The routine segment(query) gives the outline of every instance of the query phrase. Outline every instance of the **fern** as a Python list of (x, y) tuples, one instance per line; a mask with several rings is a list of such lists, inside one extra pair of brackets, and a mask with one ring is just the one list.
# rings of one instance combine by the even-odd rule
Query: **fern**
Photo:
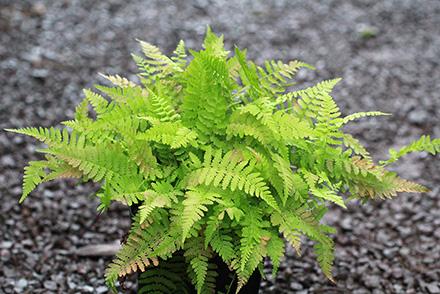
[[(284, 94), (299, 67), (313, 68), (307, 64), (297, 61), (287, 63), (267, 61), (261, 67), (246, 58), (246, 51), (235, 48), (233, 57), (223, 46), (223, 36), (216, 37), (208, 27), (203, 49), (198, 52), (188, 50), (193, 59), (188, 63), (185, 45), (181, 40), (171, 58), (164, 55), (153, 45), (140, 41), (144, 57), (132, 55), (140, 71), (140, 85), (118, 75), (100, 75), (113, 83), (113, 87), (95, 85), (101, 94), (85, 89), (83, 101), (76, 108), (74, 119), (62, 123), (70, 129), (34, 127), (7, 131), (31, 136), (46, 144), (47, 148), (38, 150), (46, 155), (45, 160), (31, 161), (24, 171), (22, 202), (41, 183), (60, 178), (71, 177), (97, 182), (102, 188), (92, 196), (99, 197), (101, 204), (97, 210), (106, 210), (115, 201), (137, 208), (128, 239), (107, 270), (105, 277), (110, 288), (116, 292), (115, 282), (136, 271), (141, 271), (142, 293), (185, 293), (193, 291), (188, 283), (192, 283), (198, 293), (215, 293), (217, 272), (213, 260), (218, 257), (235, 273), (237, 293), (246, 284), (253, 272), (260, 269), (266, 256), (272, 260), (275, 275), (285, 251), (283, 239), (300, 254), (303, 235), (315, 242), (317, 261), (325, 276), (332, 281), (334, 245), (330, 235), (336, 233), (334, 229), (321, 223), (329, 201), (345, 208), (348, 200), (359, 199), (364, 202), (394, 197), (400, 192), (428, 192), (427, 188), (404, 179), (385, 170), (386, 166), (409, 152), (426, 151), (434, 155), (440, 151), (440, 139), (431, 140), (429, 136), (424, 136), (397, 151), (390, 148), (390, 159), (376, 165), (367, 150), (351, 135), (342, 131), (344, 125), (357, 118), (388, 114), (377, 111), (356, 113), (343, 117), (330, 93), (340, 79), (327, 80), (306, 89)], [(339, 192), (347, 192), (349, 199), (344, 199)]]
[(380, 161), (381, 166), (385, 166), (389, 164), (396, 161), (401, 157), (410, 152), (420, 151), (424, 150), (434, 155), (440, 151), (440, 139), (430, 140), (430, 136), (423, 136), (418, 140), (413, 142), (408, 146), (403, 146), (398, 152), (394, 149), (389, 149), (390, 159), (387, 161)]

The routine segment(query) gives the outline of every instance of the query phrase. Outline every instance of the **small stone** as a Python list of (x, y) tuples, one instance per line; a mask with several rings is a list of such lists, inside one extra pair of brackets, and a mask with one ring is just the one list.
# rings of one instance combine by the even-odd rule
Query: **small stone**
[(400, 268), (396, 267), (392, 269), (393, 278), (394, 276), (397, 279), (399, 279), (403, 277), (403, 270)]
[(15, 162), (12, 156), (8, 155), (6, 155), (1, 158), (1, 162), (4, 167), (8, 167), (15, 166)]
[(393, 285), (394, 293), (403, 293), (403, 288), (402, 286), (398, 284), (395, 284)]
[(14, 290), (15, 292), (19, 293), (23, 291), (28, 285), (28, 280), (27, 280), (23, 278), (19, 280), (18, 280), (15, 285)]
[(371, 289), (374, 289), (379, 287), (380, 285), (380, 280), (378, 276), (373, 275), (369, 275), (365, 277), (365, 281), (364, 282), (367, 287)]
[(411, 111), (408, 116), (408, 120), (412, 123), (418, 125), (420, 125), (426, 122), (429, 117), (429, 115), (427, 111), (423, 109), (418, 109)]
[[(82, 291), (86, 293), (92, 293), (94, 292), (94, 288), (92, 286), (86, 285), (84, 286), (78, 287), (77, 289)], [(129, 288), (128, 285), (127, 286), (126, 284), (127, 288)]]
[(352, 219), (349, 217), (347, 217), (343, 219), (341, 223), (341, 227), (345, 230), (347, 231), (351, 231), (353, 227), (352, 224)]
[(406, 247), (404, 247), (399, 250), (399, 254), (402, 256), (408, 256), (410, 253), (410, 249)]
[(409, 236), (413, 235), (413, 233), (412, 229), (407, 227), (397, 227), (397, 229), (402, 237), (404, 238), (411, 237)]
[(440, 239), (440, 228), (437, 228), (434, 232), (433, 236), (434, 234), (434, 238), (435, 237)]
[(303, 289), (303, 285), (297, 282), (294, 282), (290, 283), (290, 289), (295, 290), (301, 290)]
[(387, 248), (383, 250), (383, 254), (386, 258), (391, 259), (395, 257), (398, 249), (396, 248)]
[(43, 284), (45, 288), (45, 289), (52, 290), (57, 290), (58, 288), (58, 287), (56, 283), (56, 282), (49, 280), (48, 280), (43, 283)]
[(106, 286), (100, 286), (95, 289), (96, 293), (100, 294), (101, 293), (106, 293), (108, 291), (108, 287)]
[(4, 276), (10, 278), (15, 277), (15, 271), (7, 267), (4, 267), (3, 270)]
[(13, 242), (11, 241), (4, 241), (0, 243), (0, 248), (4, 249), (8, 249), (12, 247), (13, 246)]
[(437, 283), (429, 283), (431, 284), (426, 284), (426, 286), (425, 286), (427, 290), (430, 294), (438, 294), (440, 293), (440, 289)]
[(389, 241), (389, 237), (387, 233), (381, 230), (377, 234), (376, 239), (378, 242), (379, 243), (384, 244), (388, 242)]
[(417, 224), (417, 227), (420, 232), (427, 235), (431, 235), (434, 230), (433, 226), (429, 224), (424, 223), (421, 223)]

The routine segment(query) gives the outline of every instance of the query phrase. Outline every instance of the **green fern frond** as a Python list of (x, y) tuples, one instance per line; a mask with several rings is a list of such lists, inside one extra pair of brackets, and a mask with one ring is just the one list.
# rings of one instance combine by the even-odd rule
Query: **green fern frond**
[(111, 82), (115, 85), (122, 88), (132, 88), (136, 87), (136, 84), (133, 82), (125, 78), (118, 75), (113, 75), (115, 76), (110, 75), (106, 75), (101, 73), (98, 74)]
[(160, 293), (165, 294), (169, 293), (184, 294), (192, 293), (189, 286), (190, 282), (187, 276), (187, 270), (188, 266), (185, 261), (181, 252), (177, 252), (171, 259), (163, 260), (155, 267), (149, 267), (143, 272), (141, 274), (138, 282), (141, 287), (138, 293)]
[(413, 142), (408, 146), (403, 146), (398, 152), (394, 149), (389, 149), (390, 159), (387, 161), (379, 161), (380, 165), (384, 167), (390, 163), (395, 162), (401, 157), (410, 152), (420, 151), (424, 150), (434, 155), (440, 151), (440, 139), (435, 139), (431, 141), (430, 136), (423, 135), (419, 140)]
[(272, 272), (272, 276), (274, 277), (280, 265), (285, 252), (284, 247), (284, 242), (283, 240), (278, 233), (279, 232), (271, 232), (269, 239), (267, 242), (267, 254), (270, 258), (272, 261), (272, 265), (273, 267)]
[(188, 240), (186, 248), (188, 248), (184, 254), (185, 259), (187, 263), (190, 267), (190, 277), (192, 277), (192, 282), (195, 286), (198, 294), (205, 293), (211, 293), (214, 291), (211, 287), (215, 285), (209, 283), (205, 283), (206, 278), (209, 276), (208, 272), (210, 271), (209, 260), (213, 257), (212, 252), (208, 249), (204, 249), (204, 243), (202, 237), (195, 237)]
[(160, 52), (159, 48), (147, 42), (143, 41), (137, 39), (137, 40), (140, 44), (142, 48), (142, 51), (147, 58), (149, 58), (144, 62), (147, 64), (151, 67), (153, 67), (159, 72), (163, 71), (167, 68), (169, 64), (173, 63), (172, 60), (165, 55)]
[(292, 85), (296, 83), (288, 83), (287, 80), (292, 78), (295, 73), (299, 68), (303, 67), (307, 67), (311, 69), (315, 69), (307, 64), (296, 60), (294, 61), (290, 61), (288, 65), (280, 61), (277, 62), (273, 61), (265, 61), (265, 70), (261, 67), (257, 67), (260, 77), (260, 81), (261, 87), (265, 89), (269, 94), (276, 95), (283, 92), (285, 87)]
[(234, 241), (229, 233), (230, 230), (219, 230), (213, 235), (211, 240), (209, 244), (214, 251), (225, 261), (231, 260), (235, 258), (236, 258), (236, 249), (233, 243)]
[(283, 194), (280, 195), (283, 203), (283, 205), (285, 205), (287, 198), (294, 194), (295, 190), (295, 185), (294, 174), (291, 168), (291, 166), (289, 162), (277, 154), (272, 154), (272, 160), (275, 162), (274, 166), (277, 170), (278, 171), (278, 175), (282, 178), (283, 182)]
[(198, 135), (197, 133), (185, 127), (179, 122), (172, 122), (154, 123), (153, 119), (140, 117), (141, 119), (145, 119), (151, 122), (153, 122), (153, 126), (144, 132), (143, 134), (137, 135), (136, 139), (139, 140), (152, 141), (168, 145), (173, 149), (177, 148), (184, 147), (194, 142)]
[(360, 112), (349, 115), (343, 118), (343, 119), (342, 123), (345, 124), (350, 121), (361, 117), (369, 116), (373, 116), (386, 115), (386, 116), (391, 115), (391, 114), (378, 111), (372, 111), (368, 112)]
[(31, 136), (35, 138), (48, 145), (48, 147), (52, 147), (65, 146), (69, 144), (70, 138), (69, 140), (70, 135), (66, 129), (61, 130), (53, 127), (48, 128), (38, 127), (40, 128), (30, 127), (20, 129), (5, 129), (8, 131), (26, 135)]
[(343, 144), (347, 147), (352, 149), (355, 153), (360, 155), (364, 158), (368, 160), (369, 162), (373, 162), (372, 161), (371, 157), (368, 151), (360, 144), (358, 140), (354, 138), (351, 134), (344, 134), (342, 137), (343, 140)]
[(23, 191), (22, 195), (20, 199), (20, 203), (24, 201), (24, 200), (36, 186), (42, 183), (47, 176), (47, 174), (43, 170), (48, 167), (48, 163), (44, 160), (40, 161), (33, 161), (29, 162), (29, 165), (25, 167), (25, 171), (23, 181)]
[[(250, 94), (253, 99), (257, 99), (266, 96), (267, 93), (262, 89), (259, 83), (259, 78), (255, 64), (251, 63), (248, 64), (248, 62), (245, 56), (245, 51), (240, 51), (236, 45), (235, 50), (236, 54), (241, 67), (239, 71), (240, 77), (244, 85), (249, 88)], [(243, 101), (246, 105), (246, 101)]]
[[(185, 182), (188, 184), (192, 184), (194, 187), (200, 184), (211, 185), (215, 187), (222, 187), (222, 189), (226, 189), (227, 187), (233, 191), (237, 188), (252, 196), (256, 196), (264, 200), (269, 205), (275, 209), (279, 210), (278, 204), (271, 193), (269, 188), (258, 172), (252, 172), (254, 163), (243, 161), (237, 165), (237, 160), (233, 160), (233, 151), (229, 151), (223, 158), (221, 162), (219, 162), (219, 156), (215, 157), (211, 164), (209, 161), (210, 157), (204, 163), (206, 167), (196, 170), (190, 174)], [(217, 154), (221, 154), (221, 150), (218, 150)]]
[(260, 241), (260, 243), (254, 246), (253, 249), (252, 255), (250, 255), (246, 263), (244, 268), (234, 267), (237, 272), (237, 276), (238, 280), (236, 294), (240, 291), (242, 287), (246, 284), (253, 273), (258, 267), (262, 265), (263, 260), (267, 255), (267, 249), (264, 243)]
[[(316, 250), (315, 253), (318, 257), (317, 259), (320, 267), (324, 274), (328, 279), (334, 283), (336, 283), (333, 278), (331, 273), (333, 265), (334, 255), (333, 241), (329, 237), (322, 234), (317, 238), (318, 242), (313, 246)], [(310, 237), (314, 240), (315, 238)]]
[[(330, 201), (346, 209), (343, 198), (341, 196), (337, 195), (334, 189), (328, 187), (330, 181), (324, 174), (316, 175), (308, 171), (304, 170), (299, 170), (300, 173), (304, 175), (305, 180), (309, 187), (311, 193), (316, 197), (326, 200)], [(325, 180), (326, 179), (327, 185), (321, 185)]]
[(204, 42), (202, 46), (204, 49), (212, 51), (214, 55), (218, 56), (225, 59), (227, 56), (229, 52), (224, 49), (223, 38), (223, 34), (219, 37), (217, 37), (214, 33), (213, 34), (208, 24), (207, 29), (206, 36)]
[(107, 112), (114, 106), (111, 104), (105, 99), (100, 95), (89, 90), (84, 90), (83, 92), (84, 92), (86, 97), (93, 107), (94, 111), (99, 115)]
[(173, 52), (175, 56), (171, 57), (171, 58), (177, 65), (183, 69), (186, 66), (187, 62), (186, 60), (187, 56), (185, 46), (185, 44), (183, 40), (180, 40), (180, 41), (177, 47)]
[(297, 99), (295, 104), (293, 108), (295, 112), (300, 119), (305, 119), (311, 123), (309, 124), (313, 124), (311, 119), (319, 117), (330, 119), (335, 118), (340, 115), (337, 111), (336, 105), (329, 95), (333, 88), (341, 79), (332, 79), (317, 84), (317, 86), (311, 87), (304, 90), (293, 92), (293, 97), (301, 96), (301, 99)]
[(158, 81), (155, 84), (155, 90), (157, 91), (157, 95), (153, 89), (147, 88), (149, 98), (151, 102), (151, 109), (154, 117), (159, 119), (160, 121), (165, 122), (169, 121), (173, 122), (179, 119), (180, 115), (177, 113), (172, 104), (172, 100), (166, 96), (168, 94), (164, 90), (165, 85)]
[(221, 197), (215, 193), (213, 193), (206, 189), (192, 189), (187, 191), (185, 195), (185, 199), (182, 203), (184, 207), (181, 216), (180, 226), (182, 229), (181, 239), (182, 237), (182, 244), (188, 236), (190, 230), (194, 225), (194, 223), (200, 220), (205, 214), (208, 209), (207, 206), (212, 205), (216, 198)]

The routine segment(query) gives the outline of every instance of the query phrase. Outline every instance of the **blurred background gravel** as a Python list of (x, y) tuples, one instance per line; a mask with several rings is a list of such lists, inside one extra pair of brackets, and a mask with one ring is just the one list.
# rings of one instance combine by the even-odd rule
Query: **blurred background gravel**
[[(118, 74), (136, 80), (137, 69), (129, 53), (142, 54), (136, 38), (155, 44), (166, 54), (171, 54), (180, 39), (184, 39), (188, 48), (200, 50), (208, 23), (216, 34), (224, 34), (226, 47), (232, 49), (235, 43), (242, 49), (248, 48), (248, 57), (261, 65), (265, 59), (300, 60), (315, 66), (316, 70), (301, 70), (296, 76), (297, 88), (304, 88), (326, 79), (343, 78), (332, 93), (344, 115), (359, 111), (381, 110), (394, 116), (363, 119), (352, 122), (345, 129), (365, 144), (375, 160), (386, 159), (387, 149), (407, 144), (423, 134), (440, 137), (440, 0), (386, 0), (380, 1), (358, 0), (293, 1), (289, 0), (265, 1), (260, 0), (132, 1), (113, 0), (105, 1), (67, 0), (50, 1), (0, 0), (0, 129), (30, 126), (51, 126), (72, 118), (74, 107), (83, 100), (82, 89), (104, 81), (97, 73)], [(422, 195), (404, 194), (392, 201), (381, 201), (369, 206), (362, 206), (357, 202), (349, 203), (347, 211), (333, 206), (324, 221), (337, 228), (334, 276), (340, 283), (335, 285), (328, 281), (318, 268), (311, 242), (305, 241), (300, 258), (290, 247), (277, 276), (271, 278), (269, 264), (261, 293), (440, 293), (440, 158), (423, 153), (407, 156), (392, 167), (404, 177), (428, 186), (433, 192)], [(116, 242), (129, 229), (130, 221), (127, 208), (114, 205), (107, 214), (97, 217), (98, 199), (87, 199), (97, 188), (89, 183), (75, 188), (75, 181), (67, 180), (50, 182), (38, 188), (23, 204), (19, 205), (23, 168), (29, 160), (41, 158), (34, 150), (43, 146), (35, 140), (0, 131), (0, 293), (108, 293), (104, 278), (105, 269), (112, 257), (84, 257), (71, 253), (85, 245)], [(135, 293), (133, 279), (125, 284)]]

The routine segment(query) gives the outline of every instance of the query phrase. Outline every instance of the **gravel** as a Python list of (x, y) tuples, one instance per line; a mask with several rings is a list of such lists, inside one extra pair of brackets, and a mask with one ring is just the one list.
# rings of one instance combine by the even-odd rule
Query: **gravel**
[[(20, 128), (26, 126), (51, 126), (72, 118), (74, 108), (82, 99), (82, 89), (104, 82), (97, 73), (118, 74), (135, 80), (136, 67), (129, 53), (142, 54), (136, 38), (155, 44), (166, 54), (171, 54), (180, 39), (184, 39), (188, 48), (200, 50), (207, 23), (215, 33), (224, 34), (226, 47), (248, 48), (248, 57), (261, 64), (265, 59), (300, 60), (315, 66), (317, 70), (302, 70), (297, 75), (297, 88), (304, 88), (325, 79), (344, 78), (332, 93), (344, 115), (359, 111), (379, 110), (392, 113), (392, 116), (363, 119), (350, 123), (345, 129), (365, 144), (375, 160), (386, 159), (387, 149), (405, 145), (424, 134), (440, 138), (440, 33), (440, 1), (432, 0), (371, 1), (365, 0), (291, 1), (287, 0), (267, 1), (258, 0), (134, 1), (111, 0), (107, 1), (67, 0), (52, 1), (0, 0), (0, 128)], [(349, 203), (347, 211), (332, 205), (324, 220), (340, 232), (334, 237), (336, 249), (333, 275), (340, 284), (334, 285), (319, 270), (313, 251), (313, 242), (304, 240), (301, 258), (289, 247), (276, 277), (271, 277), (269, 263), (265, 269), (268, 278), (262, 282), (262, 293), (440, 293), (440, 185), (439, 158), (426, 153), (408, 155), (391, 168), (404, 177), (428, 186), (433, 192), (422, 195), (404, 194), (392, 201), (379, 201), (372, 205), (362, 206), (357, 202)], [(108, 293), (104, 281), (105, 268), (112, 258), (107, 256), (79, 256), (73, 252), (83, 246), (116, 242), (130, 227), (129, 213), (125, 207), (116, 205), (106, 214), (97, 216), (98, 199), (87, 199), (98, 187), (88, 183), (75, 187), (75, 181), (67, 179), (48, 183), (36, 189), (28, 199), (19, 205), (23, 168), (28, 161), (43, 158), (34, 151), (43, 146), (35, 140), (0, 131), (0, 234), (0, 293)], [(135, 293), (134, 276), (124, 285), (131, 289), (126, 293)]]

